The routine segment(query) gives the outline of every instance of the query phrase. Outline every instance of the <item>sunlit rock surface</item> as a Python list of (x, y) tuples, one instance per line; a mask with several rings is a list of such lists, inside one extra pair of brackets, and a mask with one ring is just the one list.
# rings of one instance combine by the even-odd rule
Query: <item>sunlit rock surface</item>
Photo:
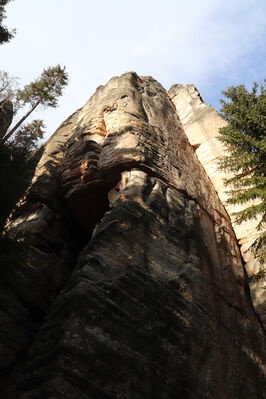
[[(253, 308), (236, 239), (229, 217), (187, 138), (167, 92), (152, 77), (140, 77), (132, 72), (111, 79), (106, 86), (100, 86), (86, 105), (64, 122), (47, 143), (30, 188), (8, 227), (10, 231), (26, 231), (32, 243), (32, 253), (40, 257), (28, 254), (30, 263), (29, 278), (33, 295), (24, 303), (26, 326), (19, 319), (21, 312), (11, 303), (14, 326), (25, 339), (20, 345), (3, 345), (15, 358), (20, 359), (22, 344), (24, 357), (21, 364), (3, 361), (2, 368), (5, 372), (3, 398), (17, 397), (25, 399), (42, 398), (121, 398), (126, 399), (165, 398), (262, 398), (265, 379), (264, 358), (264, 331)], [(44, 299), (43, 313), (34, 335), (30, 307), (34, 302), (36, 312)], [(34, 287), (38, 278), (46, 286), (47, 293)], [(1, 331), (7, 335), (7, 320)]]
[[(251, 204), (235, 205), (225, 203), (229, 197), (227, 191), (230, 189), (224, 184), (224, 180), (227, 176), (222, 172), (217, 170), (219, 159), (224, 155), (225, 151), (222, 144), (217, 138), (219, 133), (219, 129), (227, 124), (217, 113), (213, 107), (204, 103), (198, 91), (193, 84), (185, 86), (178, 84), (172, 86), (169, 91), (169, 95), (176, 108), (178, 115), (189, 141), (193, 146), (200, 161), (206, 171), (214, 186), (233, 223), (234, 230), (239, 243), (242, 256), (246, 263), (245, 267), (249, 277), (256, 275), (262, 268), (265, 269), (254, 257), (250, 249), (251, 245), (262, 232), (257, 230), (259, 220), (255, 219), (244, 222), (239, 225), (234, 223), (235, 217), (232, 213), (239, 212)], [(264, 279), (250, 285), (254, 307), (266, 327), (266, 280)]]

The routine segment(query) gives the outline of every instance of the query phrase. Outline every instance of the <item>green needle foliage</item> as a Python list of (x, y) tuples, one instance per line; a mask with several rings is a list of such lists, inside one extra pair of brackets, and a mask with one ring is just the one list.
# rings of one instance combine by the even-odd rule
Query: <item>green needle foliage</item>
[(31, 161), (28, 159), (29, 153), (27, 149), (16, 148), (14, 145), (2, 145), (0, 148), (0, 236), (3, 230), (6, 220), (10, 213), (15, 207), (17, 202), (24, 192), (30, 181), (30, 171)]
[(18, 89), (16, 92), (16, 108), (20, 109), (25, 106), (29, 105), (30, 107), (26, 113), (2, 139), (1, 143), (6, 142), (18, 129), (23, 123), (38, 106), (45, 108), (50, 107), (56, 107), (58, 104), (58, 98), (62, 95), (64, 87), (68, 84), (68, 76), (64, 67), (57, 65), (57, 66), (44, 69), (40, 77), (36, 80), (27, 85), (25, 85), (23, 89)]
[(44, 126), (43, 120), (36, 119), (27, 124), (23, 124), (21, 128), (20, 128), (12, 141), (12, 144), (15, 148), (20, 149), (25, 151), (26, 150), (30, 153), (31, 151), (36, 150), (39, 144), (39, 141), (43, 138), (45, 125)]
[[(258, 84), (254, 83), (252, 90), (249, 92), (244, 85), (232, 86), (223, 91), (223, 95), (230, 101), (220, 100), (222, 105), (220, 113), (223, 118), (228, 122), (228, 125), (220, 129), (220, 134), (218, 138), (224, 145), (227, 151), (227, 155), (223, 157), (220, 163), (220, 169), (232, 174), (232, 177), (224, 181), (232, 188), (229, 192), (231, 196), (227, 203), (236, 204), (247, 204), (246, 208), (239, 212), (235, 212), (237, 224), (256, 218), (260, 219), (256, 229), (261, 230), (265, 226), (266, 218), (266, 78), (264, 84), (259, 88)], [(266, 259), (266, 234), (262, 232), (251, 248), (259, 258), (261, 263), (264, 263)], [(256, 199), (256, 205), (252, 202)]]
[(45, 69), (44, 69), (40, 77), (36, 80), (27, 85), (21, 90), (17, 90), (17, 101), (23, 104), (30, 104), (34, 107), (38, 103), (45, 107), (56, 107), (58, 103), (58, 99), (62, 94), (64, 86), (66, 86), (68, 82), (68, 77), (65, 68), (59, 65)]
[(7, 42), (14, 37), (15, 30), (10, 31), (4, 26), (3, 25), (3, 21), (6, 17), (5, 6), (11, 1), (9, 0), (0, 0), (0, 44)]
[[(58, 66), (50, 67), (44, 70), (39, 78), (22, 89), (17, 91), (17, 79), (12, 77), (6, 72), (0, 70), (0, 109), (1, 125), (0, 150), (0, 282), (1, 288), (7, 288), (19, 294), (20, 288), (12, 285), (12, 273), (21, 272), (23, 267), (25, 268), (25, 258), (28, 252), (28, 245), (23, 236), (19, 237), (9, 236), (5, 231), (6, 221), (11, 212), (16, 206), (17, 201), (22, 197), (31, 180), (38, 157), (38, 151), (33, 157), (33, 151), (37, 148), (39, 139), (43, 138), (44, 128), (43, 121), (35, 119), (28, 122), (28, 118), (37, 107), (56, 107), (58, 103), (58, 98), (62, 95), (63, 89), (68, 84), (68, 78), (65, 68)], [(5, 7), (11, 0), (0, 0), (0, 44), (7, 42), (13, 37), (15, 30), (10, 30), (3, 26), (3, 21), (6, 16)], [(13, 116), (18, 112), (23, 114), (25, 106), (27, 110), (11, 130), (7, 130)], [(25, 298), (25, 292), (22, 297)]]
[(0, 138), (0, 235), (3, 232), (6, 220), (12, 210), (30, 182), (33, 163), (32, 158), (33, 151), (38, 147), (39, 140), (43, 138), (44, 130), (43, 120), (35, 119), (28, 122), (28, 118), (37, 106), (46, 107), (56, 107), (58, 103), (58, 99), (62, 94), (64, 86), (68, 84), (68, 77), (64, 67), (58, 65), (44, 70), (39, 78), (27, 85), (22, 89), (18, 89), (13, 85), (14, 81), (8, 74), (4, 72), (0, 73), (0, 99), (1, 103), (12, 100), (15, 102), (14, 107), (15, 111), (23, 112), (25, 105), (27, 110), (17, 123)]

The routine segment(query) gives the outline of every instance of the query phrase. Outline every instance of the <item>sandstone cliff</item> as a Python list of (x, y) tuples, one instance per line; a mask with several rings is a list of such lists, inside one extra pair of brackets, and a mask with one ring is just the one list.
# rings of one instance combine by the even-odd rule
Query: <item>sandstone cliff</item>
[[(172, 86), (169, 91), (169, 95), (176, 108), (178, 115), (188, 139), (195, 149), (197, 156), (211, 180), (216, 190), (232, 221), (235, 233), (239, 243), (242, 256), (245, 262), (245, 268), (250, 278), (260, 271), (262, 266), (250, 251), (250, 247), (261, 232), (256, 228), (259, 221), (255, 219), (245, 222), (240, 225), (234, 223), (235, 218), (233, 214), (245, 208), (247, 204), (234, 206), (236, 205), (227, 204), (228, 194), (228, 188), (224, 183), (224, 179), (227, 177), (224, 172), (218, 171), (218, 161), (224, 154), (225, 149), (222, 144), (217, 138), (220, 128), (227, 124), (217, 113), (215, 109), (204, 103), (198, 91), (193, 84), (185, 86), (177, 84)], [(252, 300), (256, 310), (266, 327), (266, 280), (251, 285)]]
[(63, 123), (47, 143), (32, 183), (8, 227), (11, 233), (24, 232), (30, 245), (23, 267), (18, 272), (12, 270), (16, 284), (20, 286), (19, 294), (10, 287), (1, 296), (1, 379), (3, 398), (110, 398), (136, 399), (153, 398), (212, 398), (221, 399), (262, 397), (265, 378), (263, 359), (265, 352), (263, 328), (253, 308), (235, 235), (228, 215), (187, 138), (169, 96), (159, 83), (150, 77), (139, 77), (133, 72), (111, 79), (106, 86), (100, 86), (87, 104)]

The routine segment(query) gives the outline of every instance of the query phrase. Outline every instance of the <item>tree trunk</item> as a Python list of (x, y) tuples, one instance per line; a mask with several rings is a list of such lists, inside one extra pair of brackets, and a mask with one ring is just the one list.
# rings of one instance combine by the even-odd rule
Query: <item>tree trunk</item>
[(41, 99), (40, 99), (17, 123), (2, 139), (0, 143), (1, 144), (5, 143), (18, 128), (25, 120), (36, 108), (40, 103), (41, 101)]

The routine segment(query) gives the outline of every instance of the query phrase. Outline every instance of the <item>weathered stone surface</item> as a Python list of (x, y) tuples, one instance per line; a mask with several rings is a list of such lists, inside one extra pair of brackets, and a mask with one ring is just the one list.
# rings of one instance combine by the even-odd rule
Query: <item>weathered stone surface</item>
[(21, 265), (13, 266), (8, 257), (0, 266), (0, 374), (1, 397), (6, 398), (16, 397), (17, 381), (23, 380), (28, 351), (47, 311), (64, 285), (74, 265), (76, 251), (80, 249), (81, 244), (78, 242), (80, 230), (69, 212), (60, 189), (60, 180), (59, 163), (62, 156), (62, 141), (67, 138), (73, 125), (75, 115), (64, 122), (47, 144), (36, 170), (32, 185), (25, 197), (21, 200), (19, 209), (12, 215), (13, 219), (7, 226), (8, 232), (18, 234), (23, 232), (28, 243), (28, 251), (26, 255), (23, 251), (16, 256), (22, 256)]
[[(150, 77), (139, 78), (135, 73), (128, 73), (111, 79), (106, 86), (100, 86), (85, 106), (71, 117), (52, 137), (39, 164), (34, 182), (9, 229), (31, 229), (30, 224), (36, 228), (39, 247), (53, 236), (64, 242), (54, 253), (54, 267), (61, 260), (63, 273), (66, 260), (77, 258), (75, 269), (52, 306), (45, 309), (46, 316), (30, 350), (23, 382), (19, 384), (20, 399), (46, 398), (133, 398), (214, 398), (221, 399), (262, 397), (265, 374), (263, 358), (265, 353), (263, 329), (253, 309), (236, 239), (228, 216), (183, 130), (171, 100), (160, 84)], [(44, 221), (53, 217), (61, 227), (53, 230), (53, 234), (46, 230)], [(64, 247), (66, 257), (61, 256)], [(69, 276), (69, 264), (65, 276)]]
[[(228, 194), (228, 187), (225, 186), (224, 181), (227, 176), (222, 171), (217, 171), (219, 158), (223, 156), (225, 152), (221, 142), (217, 138), (220, 128), (226, 125), (226, 122), (219, 116), (214, 108), (204, 103), (198, 91), (193, 84), (185, 86), (178, 84), (174, 84), (169, 91), (169, 95), (176, 108), (178, 115), (186, 134), (207, 174), (210, 178), (216, 190), (232, 221), (237, 238), (239, 243), (242, 256), (246, 263), (246, 270), (250, 278), (260, 271), (262, 267), (254, 257), (250, 250), (251, 246), (255, 240), (262, 232), (257, 230), (257, 226), (259, 221), (255, 219), (245, 222), (240, 225), (234, 223), (235, 218), (233, 214), (245, 208), (248, 204), (238, 205), (227, 204)], [(266, 327), (266, 280), (252, 284), (251, 289), (253, 303), (256, 311)]]

